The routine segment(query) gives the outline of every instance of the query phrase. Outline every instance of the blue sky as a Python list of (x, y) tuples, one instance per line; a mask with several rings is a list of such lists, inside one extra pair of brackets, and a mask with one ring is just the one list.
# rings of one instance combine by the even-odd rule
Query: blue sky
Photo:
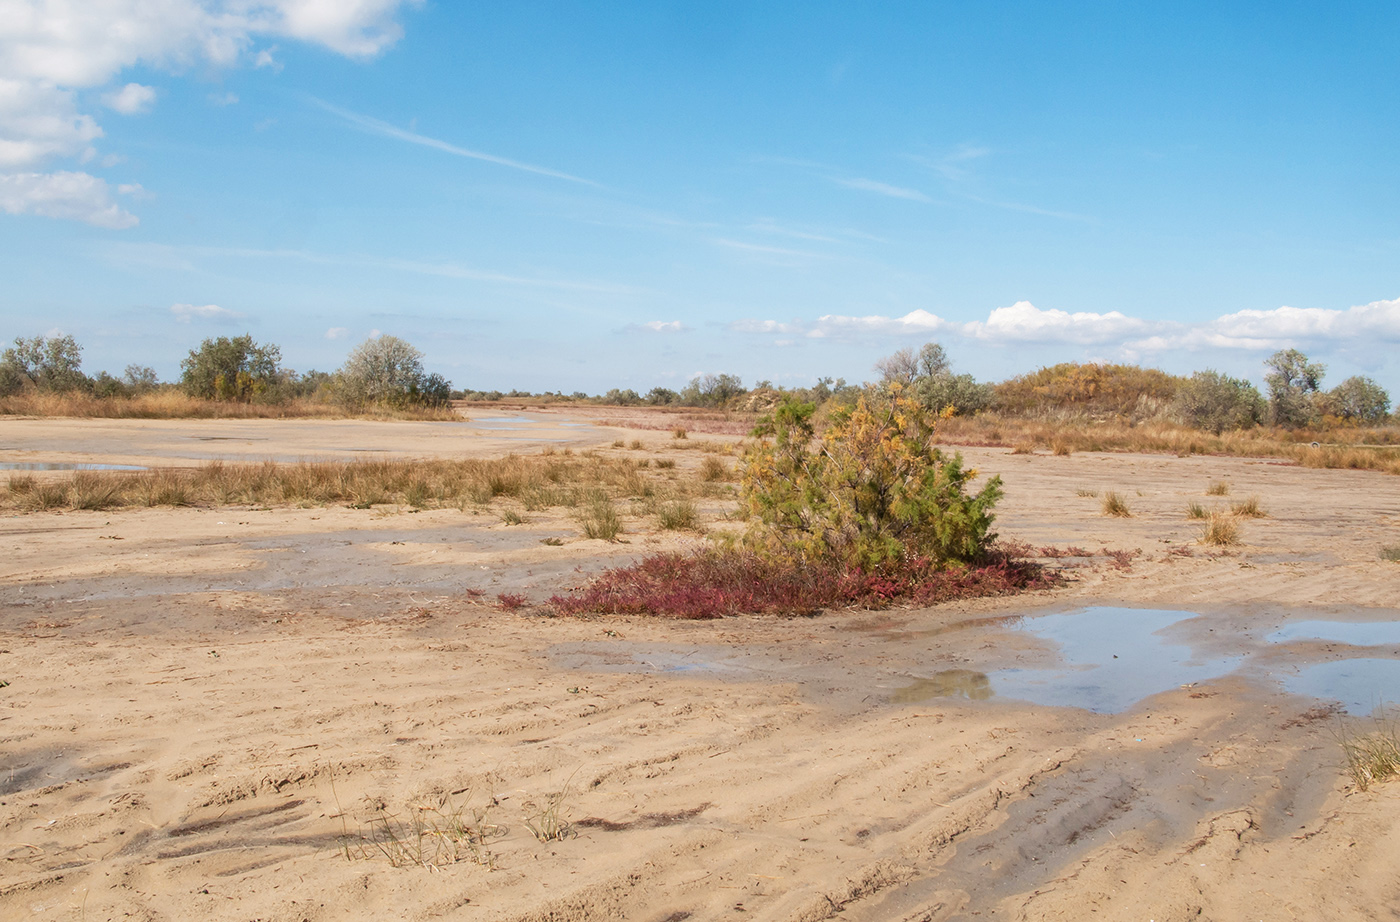
[(960, 369), (993, 380), (1059, 361), (1130, 361), (1179, 373), (1211, 367), (1260, 381), (1266, 355), (1293, 346), (1328, 364), (1327, 384), (1367, 373), (1400, 397), (1400, 104), (1400, 8), (1393, 3), (1295, 4), (696, 2), (459, 4), (376, 0), (115, 0), (102, 4), (3, 0), (0, 28), (0, 337), (70, 332), (85, 346), (86, 371), (149, 363), (167, 378), (204, 337), (245, 333), (279, 345), (290, 367), (334, 369), (355, 344), (380, 331), (405, 337), (459, 387), (572, 391), (683, 385), (695, 373), (720, 372), (802, 386), (824, 375), (866, 380), (879, 356), (938, 339)]

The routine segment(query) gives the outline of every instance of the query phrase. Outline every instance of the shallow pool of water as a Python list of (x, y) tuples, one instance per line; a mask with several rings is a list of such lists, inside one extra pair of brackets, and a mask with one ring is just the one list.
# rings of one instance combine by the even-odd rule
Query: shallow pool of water
[(986, 674), (964, 670), (947, 670), (898, 690), (891, 699), (897, 702), (956, 696), (980, 700), (996, 695), (1044, 705), (1078, 707), (1102, 713), (1119, 713), (1148, 696), (1172, 688), (1213, 679), (1237, 669), (1245, 659), (1240, 655), (1199, 657), (1187, 642), (1171, 639), (1169, 628), (1197, 616), (1192, 612), (1101, 607), (1025, 619), (1018, 627), (1055, 645), (1062, 665), (1043, 669), (1001, 669)]
[[(1025, 619), (1016, 628), (1052, 643), (1062, 664), (1049, 668), (993, 670), (986, 673), (963, 669), (945, 670), (917, 680), (890, 695), (893, 703), (912, 703), (938, 697), (960, 697), (979, 700), (1000, 696), (1045, 705), (1078, 707), (1101, 713), (1120, 713), (1151, 695), (1182, 686), (1205, 683), (1237, 671), (1254, 678), (1276, 682), (1289, 692), (1340, 702), (1349, 713), (1368, 714), (1379, 704), (1400, 702), (1400, 660), (1371, 656), (1319, 663), (1259, 656), (1280, 644), (1305, 640), (1319, 640), (1354, 646), (1361, 650), (1400, 643), (1400, 612), (1395, 620), (1362, 622), (1315, 620), (1287, 622), (1260, 641), (1242, 633), (1234, 639), (1204, 627), (1197, 612), (1100, 607)], [(1211, 637), (1201, 650), (1193, 646), (1192, 638)]]
[(1296, 675), (1283, 677), (1282, 684), (1289, 692), (1340, 702), (1348, 713), (1367, 716), (1377, 710), (1400, 702), (1400, 660), (1372, 658), (1355, 658), (1334, 662), (1313, 664), (1302, 667)]
[(0, 471), (135, 471), (148, 470), (144, 466), (91, 463), (44, 462), (0, 462)]
[(1350, 622), (1319, 620), (1306, 620), (1286, 624), (1268, 636), (1267, 640), (1277, 643), (1312, 640), (1361, 646), (1390, 645), (1400, 645), (1400, 621)]

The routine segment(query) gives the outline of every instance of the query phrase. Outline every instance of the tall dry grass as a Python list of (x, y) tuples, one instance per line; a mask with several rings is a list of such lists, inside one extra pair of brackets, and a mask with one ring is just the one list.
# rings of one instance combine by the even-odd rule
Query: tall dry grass
[(1095, 420), (1086, 415), (1072, 413), (1050, 414), (1034, 418), (985, 413), (970, 417), (955, 417), (942, 423), (938, 434), (945, 443), (978, 446), (1066, 448), (1071, 451), (1119, 451), (1164, 452), (1186, 457), (1191, 454), (1283, 458), (1314, 468), (1371, 470), (1400, 475), (1400, 427), (1341, 428), (1322, 430), (1288, 430), (1264, 427), (1215, 435), (1173, 423), (1157, 421), (1138, 424), (1113, 420)]
[(661, 492), (672, 497), (702, 493), (705, 485), (648, 478), (633, 460), (584, 453), (455, 460), (366, 460), (360, 461), (232, 464), (214, 461), (193, 469), (167, 468), (141, 472), (77, 472), (66, 478), (36, 478), (30, 474), (12, 474), (0, 494), (0, 507), (22, 511), (106, 509), (127, 507), (203, 505), (309, 506), (342, 503), (359, 507), (394, 504), (425, 508), (484, 506), (505, 497), (532, 511), (551, 507), (592, 508), (611, 503), (613, 497), (648, 497)]
[(459, 420), (463, 417), (450, 407), (395, 410), (386, 407), (353, 413), (338, 405), (303, 399), (274, 403), (247, 403), (196, 399), (176, 390), (163, 390), (134, 397), (100, 397), (78, 393), (37, 392), (0, 397), (0, 416), (138, 419), (201, 419), (370, 418), (445, 421)]

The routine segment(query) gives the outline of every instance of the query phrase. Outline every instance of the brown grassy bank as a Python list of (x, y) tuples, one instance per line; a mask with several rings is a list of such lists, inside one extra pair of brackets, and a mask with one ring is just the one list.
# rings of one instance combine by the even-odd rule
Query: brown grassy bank
[(1400, 475), (1400, 427), (1289, 430), (1263, 427), (1217, 435), (1172, 423), (1033, 419), (987, 413), (971, 417), (955, 417), (942, 423), (939, 436), (946, 444), (1013, 447), (1024, 450), (1043, 449), (1062, 454), (1080, 451), (1164, 452), (1179, 455), (1222, 455), (1240, 457), (1267, 457), (1287, 459), (1312, 468), (1375, 470)]
[(175, 390), (159, 392), (131, 397), (99, 397), (77, 393), (40, 392), (0, 397), (0, 416), (136, 419), (279, 419), (302, 418), (370, 418), (451, 421), (463, 419), (453, 408), (377, 409), (365, 412), (351, 412), (338, 405), (305, 399), (298, 399), (275, 403), (200, 400)]

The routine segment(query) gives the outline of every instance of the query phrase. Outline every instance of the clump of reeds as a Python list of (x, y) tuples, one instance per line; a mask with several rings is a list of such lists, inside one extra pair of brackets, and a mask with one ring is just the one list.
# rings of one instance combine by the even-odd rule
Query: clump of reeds
[(730, 472), (724, 463), (716, 457), (707, 455), (702, 461), (700, 475), (701, 480), (707, 482), (718, 482), (728, 479)]
[(495, 868), (495, 858), (488, 846), (489, 840), (505, 834), (505, 828), (488, 822), (488, 816), (495, 803), (494, 798), (483, 806), (470, 809), (443, 797), (435, 803), (414, 802), (408, 806), (404, 815), (390, 813), (382, 809), (355, 834), (347, 833), (341, 837), (342, 854), (348, 859), (385, 858), (392, 867), (415, 867), (438, 868), (466, 861), (489, 868)]
[(1200, 537), (1200, 544), (1215, 546), (1230, 546), (1238, 544), (1240, 540), (1240, 529), (1238, 520), (1233, 514), (1218, 512), (1211, 512), (1205, 520)]
[(1394, 722), (1377, 719), (1374, 727), (1369, 732), (1355, 733), (1342, 724), (1339, 734), (1347, 771), (1359, 790), (1366, 791), (1372, 785), (1400, 775), (1400, 735)]
[(1252, 496), (1232, 503), (1230, 509), (1233, 515), (1245, 518), (1258, 518), (1267, 517), (1267, 513), (1263, 510), (1258, 496)]
[(623, 530), (621, 519), (610, 497), (604, 496), (596, 496), (579, 510), (578, 515), (579, 521), (586, 538), (614, 541)]
[(1125, 498), (1115, 491), (1106, 491), (1102, 500), (1102, 510), (1104, 515), (1119, 517), (1131, 517), (1132, 513)]
[(660, 526), (666, 530), (689, 530), (697, 527), (699, 518), (697, 508), (693, 502), (683, 499), (661, 503), (657, 508), (657, 516)]

